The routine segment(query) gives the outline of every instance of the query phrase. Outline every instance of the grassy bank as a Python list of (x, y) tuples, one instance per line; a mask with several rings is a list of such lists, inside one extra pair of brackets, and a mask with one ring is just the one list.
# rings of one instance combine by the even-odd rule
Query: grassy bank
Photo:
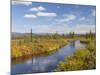
[(54, 71), (69, 71), (78, 70), (82, 70), (95, 69), (96, 67), (96, 50), (95, 41), (94, 40), (90, 40), (88, 43), (87, 42), (88, 40), (83, 41), (83, 40), (80, 42), (85, 43), (87, 43), (87, 48), (86, 46), (86, 48), (79, 49), (75, 51), (77, 52), (73, 53), (75, 54), (71, 56), (65, 58), (63, 62), (62, 60), (57, 66), (57, 69)]
[(12, 56), (11, 54), (12, 59), (18, 58), (20, 57), (31, 56), (29, 55), (33, 56), (37, 56), (45, 54), (49, 54), (53, 52), (58, 51), (56, 50), (62, 47), (67, 44), (67, 39), (63, 37), (58, 38), (60, 37), (56, 38), (52, 37), (35, 37), (37, 38), (33, 38), (31, 42), (30, 41), (28, 38), (14, 39), (10, 42), (12, 42), (11, 48), (11, 52)]

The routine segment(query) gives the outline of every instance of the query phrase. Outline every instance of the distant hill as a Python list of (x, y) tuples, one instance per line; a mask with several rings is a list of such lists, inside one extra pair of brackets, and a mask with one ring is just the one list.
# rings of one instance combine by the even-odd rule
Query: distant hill
[[(30, 33), (24, 33), (12, 32), (11, 35), (12, 38), (24, 37), (25, 36), (30, 36)], [(35, 35), (34, 32), (33, 35)]]
[(24, 35), (23, 33), (12, 32), (11, 35), (11, 37), (20, 37)]

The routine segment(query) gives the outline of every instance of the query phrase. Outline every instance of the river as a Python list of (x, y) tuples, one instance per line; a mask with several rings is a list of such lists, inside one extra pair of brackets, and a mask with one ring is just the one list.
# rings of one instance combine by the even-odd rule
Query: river
[(68, 43), (67, 45), (62, 48), (61, 48), (56, 52), (50, 55), (46, 56), (36, 57), (29, 59), (24, 62), (17, 63), (15, 64), (11, 64), (11, 74), (13, 75), (18, 74), (22, 74), (27, 73), (25, 74), (30, 73), (36, 73), (49, 72), (53, 72), (54, 70), (55, 69), (56, 69), (59, 62), (64, 60), (64, 58), (68, 56), (73, 55), (73, 53), (74, 53), (76, 49), (80, 48), (84, 48), (86, 46), (84, 44), (80, 43), (80, 42), (78, 39), (77, 41), (73, 41)]

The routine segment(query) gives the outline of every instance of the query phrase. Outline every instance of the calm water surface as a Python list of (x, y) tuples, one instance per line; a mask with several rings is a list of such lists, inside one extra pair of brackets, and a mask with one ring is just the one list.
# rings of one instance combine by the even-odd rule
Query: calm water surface
[(69, 42), (69, 44), (60, 49), (56, 52), (50, 55), (46, 56), (36, 57), (29, 59), (24, 62), (22, 62), (14, 64), (11, 65), (11, 74), (13, 75), (17, 74), (30, 73), (36, 73), (47, 72), (51, 72), (55, 69), (57, 68), (57, 64), (61, 61), (63, 61), (65, 57), (72, 55), (75, 51), (76, 49), (80, 48), (84, 48), (85, 46), (85, 45), (80, 43), (80, 41), (76, 40), (78, 41), (75, 41)]

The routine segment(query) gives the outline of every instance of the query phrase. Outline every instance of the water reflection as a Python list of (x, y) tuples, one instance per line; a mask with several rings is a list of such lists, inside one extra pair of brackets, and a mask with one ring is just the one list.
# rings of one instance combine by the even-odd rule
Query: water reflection
[(21, 57), (22, 58), (13, 59), (12, 61), (12, 65), (17, 64), (23, 63), (29, 61), (27, 60), (31, 60), (33, 58), (30, 56), (28, 56), (23, 58)]
[(55, 68), (56, 70), (57, 65), (60, 61), (64, 60), (64, 58), (68, 56), (73, 54), (77, 48), (81, 48), (86, 46), (85, 45), (80, 43), (79, 41), (71, 41), (69, 44), (60, 49), (56, 52), (50, 55), (43, 56), (37, 57), (33, 57), (35, 58), (31, 57), (30, 59), (24, 61), (24, 63), (22, 62), (14, 64), (13, 65), (11, 68), (12, 72), (11, 70), (12, 74), (15, 73), (35, 73), (39, 72), (37, 73), (44, 72), (50, 72), (54, 70)]
[(75, 48), (75, 40), (72, 40), (70, 44), (71, 47), (74, 48)]

